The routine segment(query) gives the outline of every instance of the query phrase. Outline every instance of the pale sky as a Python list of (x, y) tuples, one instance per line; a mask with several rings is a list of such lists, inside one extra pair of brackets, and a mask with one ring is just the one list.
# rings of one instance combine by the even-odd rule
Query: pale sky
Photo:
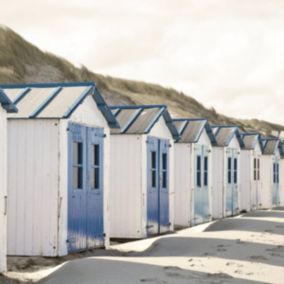
[(125, 78), (157, 83), (180, 90), (192, 96), (208, 107), (212, 106), (222, 113), (232, 116), (244, 118), (257, 118), (284, 124), (284, 0), (122, 0), (118, 1), (102, 0), (0, 0), (1, 12), (0, 23), (9, 26), (28, 40), (42, 49), (64, 57), (79, 67), (82, 63), (94, 72)]

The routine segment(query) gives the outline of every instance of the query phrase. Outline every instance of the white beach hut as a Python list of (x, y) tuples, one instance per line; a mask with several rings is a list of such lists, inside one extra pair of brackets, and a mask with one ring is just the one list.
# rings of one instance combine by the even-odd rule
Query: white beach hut
[(15, 112), (16, 110), (15, 106), (11, 102), (4, 92), (0, 88), (0, 151), (1, 155), (0, 164), (0, 273), (6, 270), (6, 265), (7, 243), (7, 112)]
[(260, 176), (262, 185), (260, 203), (259, 207), (263, 209), (268, 209), (272, 207), (280, 204), (279, 183), (280, 175), (279, 177), (280, 167), (280, 158), (281, 158), (279, 146), (280, 140), (277, 138), (264, 138), (262, 140), (263, 150), (263, 154), (260, 162), (261, 164), (261, 169)]
[(175, 227), (185, 227), (202, 223), (209, 221), (212, 217), (212, 207), (211, 203), (212, 189), (212, 145), (216, 146), (216, 142), (215, 137), (206, 119), (174, 119), (173, 121), (175, 126), (179, 133), (179, 137), (175, 144)]
[(241, 178), (240, 201), (240, 211), (248, 211), (257, 209), (260, 206), (261, 184), (260, 174), (261, 170), (261, 163), (262, 151), (261, 136), (257, 133), (251, 132), (249, 133), (242, 133), (241, 136), (243, 140), (244, 146), (241, 152)]
[(177, 133), (166, 107), (162, 105), (146, 106), (115, 106), (111, 107), (112, 111), (121, 127), (119, 130), (113, 130), (111, 137), (110, 211), (111, 226), (110, 235), (113, 238), (129, 238), (134, 239), (143, 238), (173, 230), (174, 211), (174, 139)]
[(213, 131), (218, 145), (212, 149), (212, 160), (214, 172), (213, 175), (212, 204), (212, 208), (213, 218), (221, 218), (238, 214), (240, 206), (239, 205), (240, 177), (240, 153), (243, 143), (237, 126), (213, 126)]
[(70, 252), (108, 245), (109, 233), (108, 202), (109, 150), (110, 131), (109, 127), (116, 127), (116, 120), (98, 92), (94, 83), (61, 83), (18, 85), (1, 85), (0, 87), (18, 108), (18, 114), (9, 115), (8, 122), (8, 171), (8, 255), (27, 255), (56, 256), (65, 255)]

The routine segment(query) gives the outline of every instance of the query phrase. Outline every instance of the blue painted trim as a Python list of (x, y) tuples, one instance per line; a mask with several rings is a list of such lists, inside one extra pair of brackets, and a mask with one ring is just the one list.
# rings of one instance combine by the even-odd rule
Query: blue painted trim
[(31, 88), (25, 88), (17, 97), (14, 101), (13, 103), (16, 105), (17, 104), (30, 92)]
[(6, 89), (23, 88), (40, 88), (59, 87), (66, 87), (85, 86), (95, 86), (95, 83), (91, 81), (87, 82), (59, 82), (41, 83), (36, 83), (18, 84), (0, 84), (0, 88)]
[(69, 110), (64, 113), (63, 118), (69, 118), (74, 111), (83, 101), (91, 92), (93, 90), (93, 86), (89, 86), (81, 95), (75, 102), (71, 107)]
[[(149, 124), (147, 128), (145, 129), (145, 133), (148, 134), (159, 119), (166, 109), (165, 108), (161, 108), (157, 115), (155, 116)], [(143, 112), (143, 109), (142, 110)]]
[(112, 112), (115, 117), (117, 117), (117, 116), (121, 111), (121, 109), (115, 109), (114, 111), (114, 108)]
[(96, 87), (94, 87), (93, 90), (93, 94), (92, 96), (97, 105), (99, 109), (102, 113), (108, 124), (110, 128), (120, 128), (120, 126), (115, 116), (112, 112), (108, 105), (106, 103), (103, 97), (100, 93)]
[[(143, 109), (137, 109), (137, 112), (133, 114), (133, 115), (129, 120), (124, 127), (124, 128), (121, 129), (121, 133), (126, 133), (128, 130), (133, 124), (137, 119), (143, 111)], [(121, 109), (120, 110), (121, 112)]]
[(167, 107), (163, 113), (163, 116), (166, 122), (166, 124), (170, 131), (172, 135), (175, 140), (179, 138), (179, 134), (178, 131), (173, 123), (173, 121), (171, 117), (171, 116), (167, 110)]
[(16, 107), (9, 98), (4, 91), (0, 89), (0, 102), (3, 108), (9, 113), (14, 113), (18, 111)]
[(167, 106), (165, 105), (112, 105), (114, 106), (109, 106), (110, 109), (134, 109), (141, 108), (145, 109), (154, 108), (167, 108)]
[(55, 91), (53, 91), (51, 95), (30, 115), (30, 118), (34, 118), (42, 112), (49, 104), (60, 92), (63, 88), (62, 87), (58, 87)]
[(204, 118), (175, 118), (171, 120), (180, 122), (183, 121), (189, 121), (187, 122), (194, 121), (203, 121), (203, 120), (207, 122), (208, 122), (208, 119)]

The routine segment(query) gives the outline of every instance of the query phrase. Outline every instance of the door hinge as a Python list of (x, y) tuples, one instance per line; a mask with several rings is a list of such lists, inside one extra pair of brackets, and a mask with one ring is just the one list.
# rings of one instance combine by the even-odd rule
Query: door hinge
[(7, 196), (4, 196), (4, 214), (6, 217), (7, 213)]

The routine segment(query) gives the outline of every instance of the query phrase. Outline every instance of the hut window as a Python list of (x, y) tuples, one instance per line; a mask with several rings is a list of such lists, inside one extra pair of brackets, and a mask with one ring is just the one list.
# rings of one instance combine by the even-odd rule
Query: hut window
[(83, 143), (81, 142), (73, 142), (73, 188), (76, 189), (82, 189), (83, 187)]
[(228, 184), (231, 184), (231, 172), (232, 174), (231, 167), (231, 160), (232, 160), (230, 156), (228, 159)]
[(258, 159), (254, 158), (254, 179), (256, 182), (257, 178), (257, 160)]
[(162, 155), (162, 186), (163, 188), (167, 188), (167, 155), (168, 154), (164, 153)]
[(197, 176), (196, 175), (197, 183), (197, 187), (201, 187), (201, 157), (199, 154), (197, 157), (197, 169), (196, 174)]
[(254, 180), (256, 181), (260, 180), (260, 159), (255, 158), (254, 161)]
[(100, 185), (100, 145), (98, 144), (93, 144), (92, 147), (92, 163), (91, 168), (92, 166), (91, 184), (91, 188), (94, 189), (99, 189)]
[(257, 164), (258, 172), (257, 179), (260, 180), (260, 159), (257, 159)]
[(207, 186), (208, 184), (208, 157), (204, 157), (204, 186)]
[(155, 188), (156, 186), (156, 182), (157, 170), (157, 166), (156, 151), (152, 151), (151, 154), (151, 177), (152, 187)]
[(278, 163), (274, 163), (273, 166), (273, 183), (279, 183), (279, 167)]
[(237, 171), (238, 166), (238, 162), (237, 158), (234, 158), (234, 183), (237, 184), (237, 177), (238, 169)]

